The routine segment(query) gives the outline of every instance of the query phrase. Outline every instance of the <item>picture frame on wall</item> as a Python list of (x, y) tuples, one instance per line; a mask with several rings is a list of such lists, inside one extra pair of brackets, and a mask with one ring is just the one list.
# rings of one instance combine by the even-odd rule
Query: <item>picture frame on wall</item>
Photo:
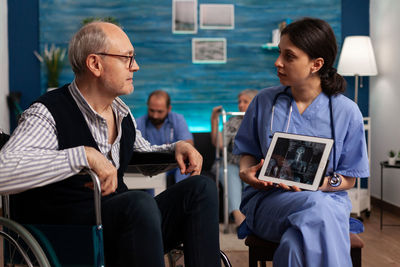
[(226, 38), (192, 38), (192, 62), (195, 64), (223, 64), (227, 62), (227, 45)]
[(197, 20), (197, 0), (173, 0), (172, 9), (172, 32), (175, 34), (196, 34), (198, 29)]
[(226, 30), (234, 29), (234, 4), (200, 4), (200, 29)]

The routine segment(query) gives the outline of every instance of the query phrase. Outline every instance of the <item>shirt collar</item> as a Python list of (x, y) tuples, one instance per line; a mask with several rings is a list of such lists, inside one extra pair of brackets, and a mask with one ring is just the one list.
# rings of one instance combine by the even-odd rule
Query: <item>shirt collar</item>
[[(93, 118), (97, 116), (100, 116), (89, 104), (83, 96), (80, 91), (77, 85), (75, 80), (73, 80), (73, 81), (69, 86), (69, 90), (72, 96), (77, 103), (81, 110), (87, 114), (89, 116)], [(112, 107), (114, 111), (118, 113), (119, 116), (124, 117), (128, 115), (129, 113), (129, 107), (118, 97), (117, 96), (112, 103)]]

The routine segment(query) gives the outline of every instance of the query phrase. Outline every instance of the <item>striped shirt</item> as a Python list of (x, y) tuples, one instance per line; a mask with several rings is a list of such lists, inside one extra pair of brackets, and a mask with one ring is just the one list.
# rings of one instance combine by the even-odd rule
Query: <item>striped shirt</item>
[[(84, 168), (89, 168), (84, 146), (75, 147), (58, 151), (58, 142), (55, 121), (48, 109), (42, 103), (34, 103), (22, 115), (18, 125), (11, 137), (0, 153), (0, 193), (14, 193), (60, 181), (78, 173)], [(113, 144), (108, 144), (108, 130), (106, 120), (99, 115), (87, 102), (78, 89), (74, 80), (69, 86), (69, 90), (83, 115), (96, 142), (102, 154), (118, 169), (122, 121), (125, 116), (130, 116), (136, 128), (136, 122), (128, 107), (119, 97), (112, 102), (112, 107), (116, 120), (118, 134)], [(149, 142), (143, 138), (140, 131), (136, 130), (136, 136), (133, 151), (147, 152), (164, 151), (173, 151), (176, 143), (168, 145), (151, 146)]]

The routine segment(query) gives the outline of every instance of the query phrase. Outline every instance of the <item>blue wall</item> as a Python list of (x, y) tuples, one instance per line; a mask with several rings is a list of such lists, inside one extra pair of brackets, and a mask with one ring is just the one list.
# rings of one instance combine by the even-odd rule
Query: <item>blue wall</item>
[[(39, 13), (39, 5), (38, 1), (31, 1), (27, 0), (21, 1), (8, 0), (8, 35), (9, 57), (9, 81), (10, 91), (15, 92), (22, 92), (21, 104), (22, 108), (26, 108), (30, 103), (40, 95), (40, 65), (33, 53), (34, 50), (38, 50), (39, 44), (39, 23), (38, 19)], [(10, 117), (11, 129), (14, 129), (16, 124), (15, 118), (12, 113)]]
[[(236, 95), (245, 88), (258, 89), (279, 83), (273, 63), (277, 56), (277, 51), (266, 51), (261, 49), (262, 44), (271, 41), (271, 30), (276, 28), (278, 23), (287, 18), (294, 19), (305, 16), (319, 17), (328, 21), (333, 27), (340, 47), (342, 40), (342, 32), (348, 34), (346, 24), (351, 24), (355, 14), (349, 14), (348, 8), (353, 8), (350, 0), (289, 0), (283, 1), (239, 0), (233, 1), (219, 0), (212, 3), (235, 3), (235, 30), (199, 30), (197, 34), (174, 35), (171, 31), (171, 1), (161, 0), (146, 1), (140, 0), (98, 1), (95, 7), (90, 0), (77, 1), (67, 0), (60, 1), (40, 0), (41, 1), (20, 0), (17, 8), (15, 1), (9, 1), (9, 20), (14, 22), (9, 24), (10, 40), (10, 62), (20, 62), (15, 59), (21, 49), (30, 57), (30, 61), (24, 61), (24, 72), (16, 64), (10, 65), (10, 82), (22, 84), (10, 88), (23, 92), (24, 99), (23, 104), (24, 108), (37, 97), (45, 86), (45, 74), (41, 73), (41, 83), (39, 79), (39, 64), (31, 52), (37, 48), (39, 40), (41, 50), (46, 42), (66, 47), (71, 36), (80, 26), (82, 19), (91, 16), (113, 16), (121, 23), (131, 39), (136, 49), (138, 62), (141, 68), (134, 76), (135, 93), (123, 98), (130, 106), (135, 117), (144, 114), (146, 109), (145, 102), (150, 91), (161, 88), (166, 90), (171, 94), (173, 108), (176, 112), (183, 113), (192, 131), (208, 131), (211, 110), (214, 105), (223, 104), (226, 110), (236, 110)], [(191, 63), (191, 41), (192, 37), (226, 37), (228, 45), (228, 64), (199, 65)], [(24, 47), (14, 50), (16, 39), (10, 35), (20, 36), (28, 34), (37, 35), (23, 42)], [(61, 83), (70, 82), (73, 76), (67, 64), (61, 76)], [(366, 23), (368, 31), (369, 13), (359, 12), (361, 27)], [(21, 8), (30, 14), (22, 21), (18, 21), (17, 12), (21, 12)], [(365, 100), (368, 106), (368, 95), (364, 96), (365, 87), (360, 92), (360, 106)], [(365, 6), (368, 12), (369, 5), (366, 1), (357, 0)], [(24, 2), (32, 8), (25, 10)], [(38, 33), (38, 17), (40, 22), (40, 33)], [(199, 4), (209, 2), (198, 0)]]
[[(369, 0), (359, 0), (355, 1), (349, 0), (342, 0), (342, 37), (343, 35), (342, 44), (345, 36), (358, 35), (369, 35)], [(369, 116), (369, 77), (362, 77), (363, 81), (363, 88), (359, 88), (358, 93), (358, 104), (364, 116)], [(345, 77), (347, 84), (347, 89), (345, 95), (354, 100), (355, 77)]]

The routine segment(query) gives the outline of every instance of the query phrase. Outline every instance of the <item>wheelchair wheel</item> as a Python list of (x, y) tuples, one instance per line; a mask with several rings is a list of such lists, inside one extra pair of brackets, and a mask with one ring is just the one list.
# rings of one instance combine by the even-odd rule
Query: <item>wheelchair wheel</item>
[(43, 267), (49, 267), (51, 266), (43, 250), (33, 236), (21, 225), (13, 221), (3, 217), (0, 217), (0, 246), (2, 246), (1, 260), (2, 266), (9, 267), (26, 267), (24, 266), (34, 267), (38, 266)]

